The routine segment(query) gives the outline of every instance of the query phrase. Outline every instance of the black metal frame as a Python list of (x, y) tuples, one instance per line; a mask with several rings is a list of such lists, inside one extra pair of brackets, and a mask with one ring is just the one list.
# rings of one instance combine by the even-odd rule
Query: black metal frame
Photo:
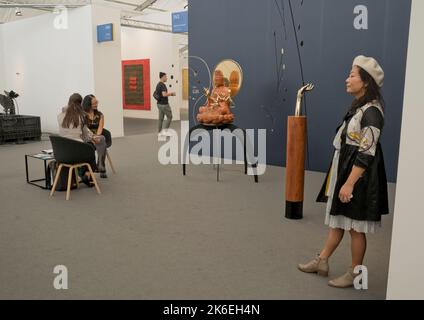
[[(54, 159), (54, 157), (46, 158), (42, 158), (36, 157), (33, 155), (25, 155), (25, 159), (26, 177), (26, 181), (27, 183), (38, 187), (44, 190), (50, 190), (52, 187), (51, 180), (47, 179), (48, 171), (47, 161), (55, 160)], [(32, 158), (36, 159), (41, 160), (44, 162), (44, 178), (37, 179), (31, 180), (29, 179), (28, 158)], [(44, 181), (44, 186), (39, 184), (39, 182), (41, 182)]]
[[(232, 124), (220, 125), (215, 126), (211, 126), (199, 124), (190, 129), (188, 134), (185, 139), (184, 144), (184, 156), (183, 154), (184, 160), (182, 165), (183, 167), (183, 175), (186, 176), (186, 167), (185, 160), (186, 150), (189, 150), (190, 138), (192, 133), (197, 129), (204, 129), (208, 131), (212, 131), (216, 129), (223, 130), (228, 129), (232, 132), (238, 129), (242, 130), (244, 135), (244, 172), (247, 176), (247, 170), (248, 166), (247, 157), (246, 152), (247, 154), (247, 139), (246, 130), (238, 127)], [(217, 163), (217, 181), (219, 181), (220, 167)], [(258, 175), (254, 174), (255, 183), (258, 183)], [(257, 164), (251, 164), (252, 168), (257, 168)]]

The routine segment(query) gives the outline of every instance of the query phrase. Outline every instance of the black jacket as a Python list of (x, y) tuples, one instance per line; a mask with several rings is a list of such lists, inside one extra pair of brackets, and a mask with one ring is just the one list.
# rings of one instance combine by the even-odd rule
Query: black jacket
[[(350, 110), (346, 116), (342, 126), (338, 128), (341, 132), (340, 137), (340, 151), (337, 172), (337, 181), (335, 186), (333, 199), (330, 214), (335, 216), (342, 215), (356, 220), (365, 221), (381, 221), (381, 215), (389, 214), (388, 201), (387, 182), (382, 149), (379, 140), (384, 123), (383, 113), (381, 107), (376, 107), (373, 103), (362, 107), (356, 110)], [(347, 180), (351, 172), (354, 165), (365, 169), (365, 172), (355, 185), (351, 202), (345, 204), (340, 201), (338, 197), (340, 190)], [(330, 175), (330, 169), (317, 199), (318, 202), (327, 202), (328, 198), (326, 195), (327, 182)]]

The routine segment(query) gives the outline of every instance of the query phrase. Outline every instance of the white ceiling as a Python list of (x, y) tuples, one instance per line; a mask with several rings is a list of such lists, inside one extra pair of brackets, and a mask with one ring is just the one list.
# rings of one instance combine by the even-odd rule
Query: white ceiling
[[(0, 23), (5, 23), (16, 20), (23, 19), (48, 12), (44, 10), (29, 8), (24, 6), (25, 4), (38, 5), (46, 4), (51, 6), (54, 5), (82, 5), (91, 3), (91, 0), (0, 0)], [(187, 4), (187, 0), (158, 0), (150, 7), (141, 12), (135, 12), (135, 8), (145, 2), (147, 0), (96, 0), (94, 1), (99, 2), (122, 9), (122, 16), (131, 17), (137, 17), (138, 20), (143, 20), (143, 17), (149, 18), (149, 21), (154, 22), (154, 16), (161, 12), (169, 12), (182, 11)], [(20, 17), (15, 15), (16, 8), (18, 6), (23, 15)], [(4, 5), (10, 5), (13, 4), (13, 8), (5, 8)]]

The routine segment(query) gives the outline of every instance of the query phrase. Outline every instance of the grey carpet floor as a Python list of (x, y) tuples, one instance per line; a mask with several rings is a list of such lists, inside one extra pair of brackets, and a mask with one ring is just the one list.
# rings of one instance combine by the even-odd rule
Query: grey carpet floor
[[(151, 133), (157, 133), (158, 129), (158, 120), (147, 119), (129, 118), (124, 118), (124, 135), (127, 136), (137, 135)], [(173, 121), (171, 124), (171, 128), (178, 128), (180, 125), (180, 121)]]
[[(369, 290), (335, 289), (327, 286), (327, 279), (299, 272), (296, 268), (297, 263), (306, 261), (315, 255), (325, 240), (327, 229), (323, 223), (325, 206), (315, 203), (314, 199), (324, 177), (321, 173), (307, 172), (304, 217), (302, 221), (284, 220), (284, 168), (269, 167), (256, 185), (252, 178), (244, 175), (242, 165), (224, 165), (221, 170), (221, 181), (216, 183), (216, 173), (211, 165), (189, 166), (187, 176), (183, 178), (180, 166), (161, 166), (157, 160), (158, 143), (155, 134), (144, 134), (115, 139), (110, 152), (117, 170), (117, 175), (109, 174), (109, 179), (100, 181), (101, 195), (85, 187), (72, 191), (70, 201), (65, 201), (65, 193), (58, 193), (50, 200), (48, 192), (25, 183), (24, 153), (36, 153), (51, 146), (47, 140), (21, 145), (0, 145), (0, 286), (0, 299), (385, 299), (386, 292), (392, 221), (392, 216), (385, 217), (380, 233), (369, 236), (368, 250), (365, 263), (369, 270)], [(350, 262), (350, 242), (347, 236), (330, 262), (331, 267), (330, 278), (345, 272)], [(69, 272), (69, 290), (57, 291), (53, 286), (55, 265), (65, 265)], [(40, 175), (41, 161), (35, 160), (29, 163), (32, 176)], [(391, 205), (393, 209), (394, 185), (390, 185)]]

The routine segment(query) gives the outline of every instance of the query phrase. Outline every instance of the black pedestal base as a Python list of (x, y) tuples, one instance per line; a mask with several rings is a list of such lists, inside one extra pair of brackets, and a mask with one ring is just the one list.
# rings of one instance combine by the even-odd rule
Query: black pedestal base
[[(216, 129), (221, 130), (229, 129), (232, 132), (238, 129), (242, 130), (244, 137), (243, 141), (244, 147), (244, 171), (247, 176), (248, 172), (247, 148), (247, 139), (246, 130), (238, 127), (232, 124), (225, 124), (213, 126), (199, 124), (189, 129), (189, 132), (185, 139), (184, 143), (183, 164), (182, 163), (183, 171), (183, 175), (186, 176), (186, 155), (185, 151), (189, 149), (189, 145), (191, 134), (197, 129), (203, 129), (208, 131), (212, 131)], [(254, 163), (256, 164), (251, 164), (251, 167), (255, 169), (254, 179), (255, 183), (258, 183), (258, 177), (256, 169), (258, 167), (258, 163)], [(219, 181), (219, 163), (217, 166), (217, 181)]]
[(298, 220), (303, 219), (303, 202), (294, 202), (286, 201), (286, 212), (285, 216), (287, 219)]

